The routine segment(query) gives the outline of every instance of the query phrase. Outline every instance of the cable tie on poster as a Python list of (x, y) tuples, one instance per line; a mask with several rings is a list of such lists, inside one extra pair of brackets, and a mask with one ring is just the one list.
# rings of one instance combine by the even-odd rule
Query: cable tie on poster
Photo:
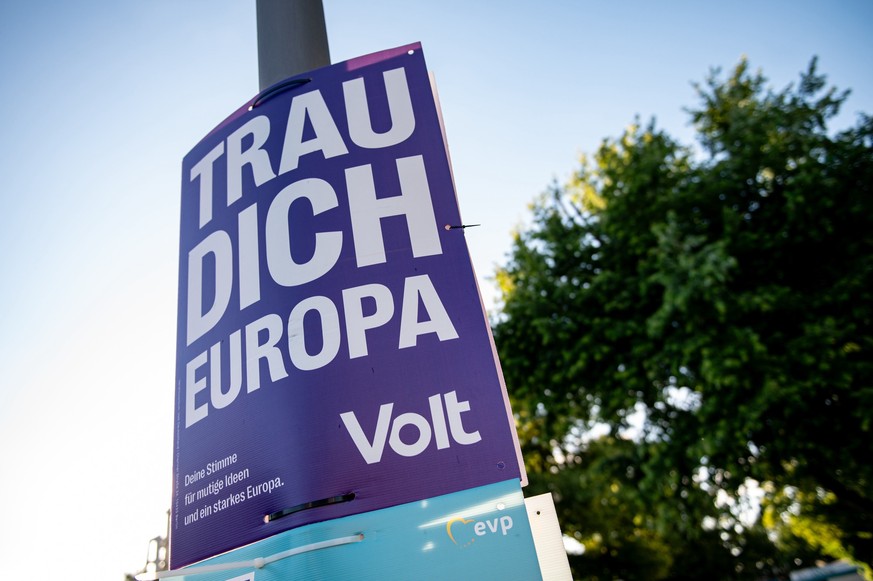
[(266, 557), (259, 557), (251, 560), (199, 566), (187, 568), (164, 571), (142, 573), (134, 577), (139, 581), (150, 581), (174, 577), (189, 576), (235, 569), (260, 569), (274, 562), (304, 553), (364, 541), (364, 533), (359, 533), (354, 535), (322, 541), (282, 551)]
[(250, 106), (249, 111), (260, 105), (264, 102), (282, 92), (293, 89), (308, 83), (313, 79), (310, 78), (300, 78), (296, 79), (290, 79), (279, 83), (270, 87), (257, 95)]
[(265, 515), (264, 522), (268, 523), (289, 515), (302, 511), (325, 506), (353, 501), (356, 497), (356, 493), (352, 492), (347, 494), (335, 496), (324, 499), (309, 502), (298, 505)]
[(454, 225), (447, 224), (444, 226), (445, 230), (460, 229), (470, 228), (480, 226), (482, 224)]

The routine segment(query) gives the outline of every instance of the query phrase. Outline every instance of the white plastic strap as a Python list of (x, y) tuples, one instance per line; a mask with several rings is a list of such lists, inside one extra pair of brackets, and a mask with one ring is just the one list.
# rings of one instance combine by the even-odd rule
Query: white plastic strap
[(187, 568), (156, 572), (141, 573), (135, 577), (139, 581), (149, 581), (174, 577), (188, 576), (227, 570), (251, 568), (259, 569), (271, 563), (293, 556), (304, 553), (342, 545), (360, 542), (364, 539), (363, 533), (351, 536), (323, 541), (286, 550), (267, 557), (259, 557), (248, 561), (244, 561), (205, 565)]

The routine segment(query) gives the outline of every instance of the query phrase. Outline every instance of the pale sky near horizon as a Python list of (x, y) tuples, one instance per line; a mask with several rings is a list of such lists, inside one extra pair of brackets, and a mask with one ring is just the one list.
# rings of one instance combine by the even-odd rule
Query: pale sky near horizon
[[(147, 539), (163, 533), (170, 500), (178, 249), (179, 196), (182, 158), (212, 128), (258, 91), (255, 2), (234, 0), (166, 0), (119, 2), (78, 0), (69, 2), (0, 2), (0, 412), (0, 549), (5, 579), (119, 580), (144, 565)], [(744, 54), (778, 89), (796, 80), (815, 54), (831, 85), (853, 90), (839, 123), (853, 124), (858, 111), (873, 113), (873, 1), (743, 1), (728, 3), (561, 0), (515, 1), (324, 0), (332, 62), (419, 41), (437, 81), (463, 220), (483, 225), (465, 233), (488, 305), (495, 295), (489, 278), (510, 248), (512, 228), (527, 217), (527, 204), (553, 181), (564, 182), (575, 168), (580, 152), (593, 152), (603, 138), (617, 136), (639, 115), (690, 145), (693, 133), (683, 108), (697, 105), (692, 82), (702, 82), (712, 66), (730, 70)]]

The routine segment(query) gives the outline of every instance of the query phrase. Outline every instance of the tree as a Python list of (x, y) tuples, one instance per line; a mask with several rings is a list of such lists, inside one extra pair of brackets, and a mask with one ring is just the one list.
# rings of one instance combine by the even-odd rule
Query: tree
[[(660, 542), (678, 537), (691, 544), (715, 537), (734, 565), (775, 571), (784, 566), (773, 553), (753, 563), (741, 563), (757, 525), (747, 521), (755, 506), (742, 510), (749, 483), (761, 483), (770, 535), (794, 542), (816, 522), (831, 536), (816, 548), (830, 555), (873, 564), (873, 480), (871, 418), (873, 411), (873, 120), (864, 114), (850, 129), (830, 134), (827, 127), (849, 95), (827, 87), (814, 59), (797, 84), (775, 92), (743, 60), (726, 80), (715, 70), (697, 90), (701, 102), (688, 111), (699, 136), (700, 150), (681, 145), (654, 125), (630, 127), (620, 138), (605, 140), (593, 159), (584, 158), (569, 185), (554, 186), (533, 205), (533, 227), (518, 234), (506, 266), (498, 272), (503, 304), (493, 329), (535, 487), (562, 491), (562, 501), (579, 509), (586, 481), (567, 487), (568, 478), (593, 478), (586, 456), (622, 452), (633, 470), (634, 518)], [(578, 524), (592, 515), (590, 506), (585, 515), (561, 513), (568, 531), (584, 536)], [(661, 578), (677, 578), (675, 551)], [(590, 429), (606, 425), (609, 440), (592, 439)]]

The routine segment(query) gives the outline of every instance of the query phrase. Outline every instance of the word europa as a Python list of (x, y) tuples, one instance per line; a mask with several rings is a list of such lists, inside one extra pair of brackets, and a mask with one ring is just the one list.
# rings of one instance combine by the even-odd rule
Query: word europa
[[(298, 287), (319, 279), (334, 268), (349, 237), (341, 230), (313, 232), (306, 260), (292, 252), (291, 214), (305, 211), (304, 218), (338, 210), (341, 204), (334, 187), (324, 179), (310, 177), (289, 183), (269, 203), (265, 217), (258, 210), (258, 200), (244, 207), (244, 176), (258, 187), (297, 169), (308, 154), (334, 158), (349, 154), (349, 143), (364, 149), (388, 148), (406, 141), (415, 131), (416, 121), (404, 67), (382, 73), (391, 124), (389, 129), (378, 133), (373, 129), (366, 90), (362, 77), (342, 83), (346, 125), (338, 125), (320, 90), (298, 94), (290, 102), (282, 149), (278, 154), (264, 148), (271, 131), (270, 118), (264, 115), (253, 116), (190, 167), (189, 180), (198, 186), (199, 230), (209, 225), (219, 204), (236, 212), (235, 232), (217, 229), (206, 234), (187, 254), (186, 346), (190, 346), (218, 324), (231, 306), (232, 291), (237, 290), (239, 312), (261, 300), (263, 283), (269, 281), (281, 287)], [(366, 331), (387, 324), (395, 315), (395, 298), (388, 287), (375, 283), (343, 289), (341, 307), (325, 296), (311, 296), (291, 305), (289, 313), (269, 313), (231, 332), (189, 359), (185, 366), (185, 428), (207, 418), (210, 408), (226, 408), (241, 394), (258, 390), (265, 370), (273, 383), (288, 376), (287, 362), (300, 371), (318, 370), (335, 360), (345, 337), (349, 359), (368, 355)], [(378, 171), (395, 171), (401, 194), (378, 199), (372, 164), (346, 168), (335, 177), (343, 181), (357, 269), (388, 261), (382, 233), (382, 219), (397, 216), (405, 218), (413, 258), (441, 255), (442, 251), (423, 155), (411, 155), (380, 165)], [(459, 337), (429, 275), (406, 277), (400, 301), (398, 349), (414, 347), (420, 335), (434, 333), (441, 342)], [(320, 337), (307, 338), (303, 323), (308, 314), (320, 320)], [(227, 186), (222, 194), (214, 185), (222, 163)], [(230, 369), (223, 385), (221, 368)], [(428, 317), (419, 321), (420, 306)], [(339, 310), (343, 312), (344, 328), (340, 324)], [(321, 345), (314, 354), (306, 349)], [(211, 304), (204, 304), (206, 295), (211, 297)]]
[(469, 535), (469, 532), (463, 532), (463, 526), (457, 526), (453, 532), (453, 526), (459, 525), (468, 525), (474, 522), (472, 530), (475, 536), (480, 537), (490, 534), (496, 534), (499, 530), (504, 537), (513, 526), (513, 521), (510, 516), (505, 515), (501, 517), (488, 520), (477, 521), (460, 517), (454, 518), (448, 521), (446, 525), (447, 534), (454, 544), (464, 547), (470, 546), (475, 540), (475, 537)]
[[(368, 465), (381, 461), (386, 442), (395, 453), (405, 457), (412, 457), (422, 453), (430, 444), (433, 437), (436, 441), (437, 449), (445, 449), (451, 446), (450, 438), (460, 445), (469, 445), (482, 441), (478, 431), (467, 433), (464, 428), (461, 414), (471, 409), (468, 401), (458, 401), (455, 391), (442, 395), (438, 394), (428, 398), (431, 421), (419, 414), (410, 411), (392, 418), (394, 403), (387, 403), (380, 406), (376, 427), (372, 437), (366, 435), (353, 411), (342, 413), (340, 416), (359, 452)], [(416, 440), (407, 444), (401, 438), (401, 430), (407, 426), (414, 426), (418, 433)]]

